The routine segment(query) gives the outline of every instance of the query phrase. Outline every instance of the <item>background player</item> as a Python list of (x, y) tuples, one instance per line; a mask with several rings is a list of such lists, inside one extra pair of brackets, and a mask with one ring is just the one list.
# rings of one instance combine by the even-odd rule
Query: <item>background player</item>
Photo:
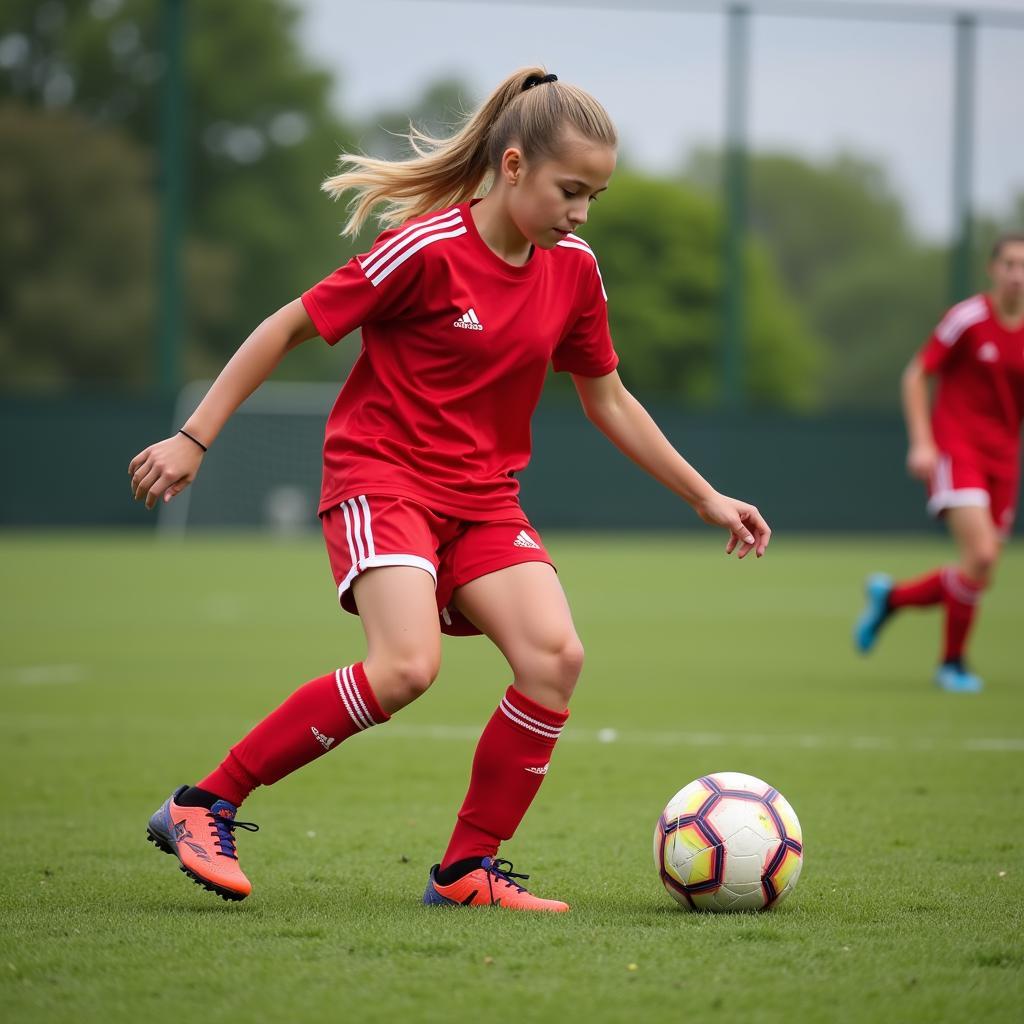
[[(574, 231), (587, 221), (588, 206), (608, 184), (616, 159), (616, 133), (604, 109), (589, 95), (534, 67), (508, 78), (454, 136), (443, 142), (413, 135), (418, 157), (401, 163), (345, 156), (350, 169), (324, 184), (335, 196), (353, 189), (356, 198), (346, 231), (353, 234), (376, 204), (384, 203), (387, 229), (370, 249), (267, 319), (241, 346), (178, 434), (144, 450), (130, 463), (133, 493), (150, 508), (184, 490), (227, 419), (291, 348), (318, 334), (332, 344), (362, 325), (363, 349), (327, 421), (320, 515), (339, 597), (345, 609), (359, 613), (368, 644), (365, 658), (306, 683), (234, 746), (220, 766), (193, 787), (180, 786), (150, 819), (149, 836), (201, 884), (227, 898), (243, 899), (252, 887), (238, 865), (234, 836), (236, 808), (257, 785), (272, 784), (366, 728), (381, 724), (431, 686), (440, 662), (440, 632), (483, 632), (499, 647), (514, 677), (478, 743), (466, 797), (445, 855), (430, 873), (424, 901), (434, 905), (483, 904), (530, 910), (563, 911), (566, 903), (533, 897), (496, 856), (500, 841), (511, 837), (539, 789), (563, 725), (584, 656), (566, 600), (544, 545), (519, 506), (516, 473), (528, 463), (531, 419), (549, 365), (572, 374), (587, 417), (627, 455), (692, 506), (704, 521), (729, 530), (726, 552), (763, 554), (771, 532), (755, 507), (717, 493), (676, 451), (619, 379), (596, 257)], [(489, 177), (486, 197), (472, 200)]]
[[(960, 552), (958, 564), (935, 569), (919, 579), (896, 583), (883, 573), (872, 576), (867, 583), (867, 606), (855, 628), (855, 645), (866, 654), (874, 645), (883, 624), (898, 608), (945, 605), (944, 647), (935, 678), (941, 688), (955, 692), (976, 692), (983, 686), (980, 678), (966, 669), (966, 644), (982, 592), (990, 585), (1002, 545), (1012, 529), (1019, 483), (1021, 422), (1024, 417), (1024, 233), (1007, 233), (995, 242), (988, 268), (993, 286), (989, 293), (975, 295), (949, 310), (919, 354), (913, 358), (902, 376), (902, 398), (909, 439), (908, 472), (928, 484), (928, 512), (944, 517)], [(930, 416), (928, 382), (930, 375), (939, 378)]]

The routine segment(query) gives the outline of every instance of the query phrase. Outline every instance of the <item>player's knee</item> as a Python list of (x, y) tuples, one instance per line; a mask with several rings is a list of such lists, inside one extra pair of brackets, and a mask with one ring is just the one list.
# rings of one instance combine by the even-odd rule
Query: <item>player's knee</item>
[(570, 681), (573, 689), (583, 669), (585, 653), (582, 643), (574, 633), (567, 641), (562, 648), (559, 655), (561, 677), (566, 681)]
[(412, 702), (425, 693), (436, 679), (440, 666), (440, 657), (429, 653), (394, 654), (382, 659), (367, 660), (366, 666), (367, 674), (379, 698), (388, 710), (400, 708)]
[(543, 688), (567, 704), (573, 693), (584, 663), (584, 649), (578, 637), (571, 631), (567, 634), (558, 636), (524, 654), (513, 667), (518, 678)]
[(396, 682), (400, 691), (406, 694), (410, 702), (423, 695), (429, 688), (436, 678), (439, 670), (439, 660), (426, 655), (418, 655), (403, 659), (395, 664), (394, 669)]
[(970, 552), (966, 560), (965, 572), (974, 582), (984, 585), (989, 582), (994, 572), (999, 556), (999, 543), (993, 542), (979, 545)]

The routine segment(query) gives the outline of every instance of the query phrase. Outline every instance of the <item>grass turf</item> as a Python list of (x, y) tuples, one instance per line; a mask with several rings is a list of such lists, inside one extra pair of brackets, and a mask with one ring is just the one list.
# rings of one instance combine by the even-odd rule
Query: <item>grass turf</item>
[[(534, 891), (570, 900), (573, 913), (555, 918), (421, 907), (426, 868), (440, 855), (464, 789), (475, 737), (508, 679), (500, 658), (483, 639), (446, 641), (443, 674), (429, 695), (395, 719), (248, 801), (241, 817), (261, 823), (260, 835), (239, 834), (242, 859), (256, 889), (246, 902), (231, 906), (200, 890), (143, 840), (147, 816), (173, 787), (206, 771), (237, 736), (298, 684), (361, 655), (359, 623), (337, 611), (321, 544), (228, 535), (166, 545), (145, 537), (8, 534), (0, 538), (6, 583), (0, 661), (0, 765), (3, 771), (0, 1015), (10, 1021), (130, 1021), (171, 1013), (205, 1021), (415, 1020), (709, 1019), (727, 1021), (1017, 1020), (1022, 1000), (1024, 709), (1020, 631), (1024, 554), (1010, 547), (977, 628), (975, 665), (988, 684), (982, 696), (944, 696), (929, 685), (939, 629), (937, 613), (905, 614), (867, 662), (850, 654), (849, 633), (865, 571), (918, 572), (949, 556), (941, 540), (778, 539), (760, 564), (728, 561), (711, 533), (688, 537), (549, 537), (589, 655), (572, 717), (539, 800), (505, 855), (531, 874)], [(766, 778), (791, 800), (802, 820), (808, 859), (790, 901), (768, 915), (687, 915), (664, 894), (650, 860), (652, 826), (668, 797), (692, 777), (714, 770), (739, 770)]]

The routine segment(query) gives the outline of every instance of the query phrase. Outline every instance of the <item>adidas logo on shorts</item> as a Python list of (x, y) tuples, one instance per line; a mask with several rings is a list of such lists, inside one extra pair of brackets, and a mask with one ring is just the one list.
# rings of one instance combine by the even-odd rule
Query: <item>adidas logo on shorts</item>
[(523, 530), (517, 536), (514, 542), (514, 546), (524, 548), (540, 549), (540, 545), (538, 544)]

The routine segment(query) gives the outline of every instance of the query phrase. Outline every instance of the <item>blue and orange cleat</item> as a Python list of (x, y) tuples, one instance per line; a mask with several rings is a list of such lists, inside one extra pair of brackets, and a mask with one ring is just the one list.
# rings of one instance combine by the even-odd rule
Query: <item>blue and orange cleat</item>
[(560, 912), (569, 911), (569, 906), (562, 901), (542, 899), (534, 896), (514, 880), (527, 879), (529, 875), (513, 874), (511, 862), (484, 857), (479, 869), (472, 870), (446, 887), (437, 882), (436, 875), (440, 865), (434, 865), (431, 869), (423, 900), (424, 904), (431, 906), (498, 906), (513, 910)]
[(238, 808), (224, 800), (217, 800), (211, 808), (178, 805), (175, 801), (189, 787), (181, 785), (149, 819), (147, 838), (164, 852), (178, 857), (182, 871), (203, 887), (229, 901), (240, 901), (251, 893), (251, 884), (239, 867), (233, 832), (236, 827), (258, 832), (258, 825), (234, 820)]
[(893, 579), (885, 574), (877, 573), (869, 576), (865, 586), (866, 606), (855, 624), (853, 633), (854, 645), (861, 654), (868, 654), (876, 643), (881, 629), (892, 613), (889, 603), (889, 596), (893, 588)]
[(980, 678), (967, 670), (962, 661), (949, 661), (940, 665), (936, 671), (935, 678), (936, 685), (945, 692), (958, 693), (977, 693), (982, 690), (983, 684)]

